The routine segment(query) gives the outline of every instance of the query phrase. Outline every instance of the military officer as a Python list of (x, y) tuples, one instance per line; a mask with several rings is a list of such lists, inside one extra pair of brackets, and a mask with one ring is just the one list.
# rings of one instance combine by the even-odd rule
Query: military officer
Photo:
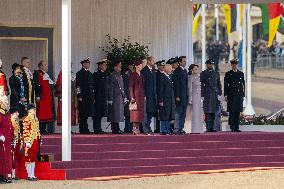
[[(157, 94), (157, 98), (159, 95), (160, 83), (161, 77), (164, 73), (164, 69), (166, 64), (165, 60), (160, 60), (162, 61), (158, 61), (156, 62), (158, 69), (156, 72), (156, 84)], [(156, 111), (158, 111), (157, 115), (158, 114), (157, 116), (156, 123), (155, 133), (160, 133), (160, 125), (159, 110)]]
[(224, 93), (225, 99), (227, 102), (227, 110), (229, 113), (229, 121), (230, 127), (232, 132), (240, 132), (239, 127), (240, 116), (240, 112), (243, 112), (243, 99), (245, 95), (245, 86), (244, 73), (238, 70), (237, 68), (238, 60), (232, 60), (230, 61), (232, 69), (225, 74), (224, 81)]
[(98, 67), (98, 70), (93, 74), (94, 76), (94, 80), (95, 86), (94, 90), (95, 106), (95, 116), (94, 133), (97, 134), (102, 134), (106, 133), (102, 131), (101, 124), (102, 117), (105, 117), (106, 115), (106, 83), (108, 75), (107, 69), (108, 65), (108, 63), (107, 59), (104, 59), (97, 63)]
[(80, 121), (79, 126), (79, 130), (81, 134), (90, 134), (87, 121), (88, 117), (92, 117), (93, 119), (93, 128), (95, 124), (94, 121), (95, 106), (94, 103), (94, 79), (93, 75), (89, 70), (90, 66), (90, 62), (89, 58), (86, 59), (80, 62), (82, 66), (82, 69), (76, 73), (76, 85), (78, 104), (79, 115)]
[(200, 76), (201, 86), (201, 95), (203, 102), (203, 108), (205, 115), (205, 117), (207, 132), (217, 132), (214, 129), (215, 113), (217, 112), (220, 99), (221, 99), (222, 92), (221, 87), (220, 77), (218, 72), (214, 70), (214, 66), (213, 68), (214, 63), (212, 59), (210, 59), (205, 62), (207, 69), (203, 71), (202, 72)]

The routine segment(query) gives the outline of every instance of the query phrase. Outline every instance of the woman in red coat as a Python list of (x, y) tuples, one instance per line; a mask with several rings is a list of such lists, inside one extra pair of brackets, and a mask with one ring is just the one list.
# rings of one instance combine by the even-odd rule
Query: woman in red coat
[(130, 110), (130, 122), (133, 123), (133, 134), (135, 135), (139, 134), (139, 126), (144, 120), (144, 105), (145, 101), (144, 88), (144, 81), (143, 77), (141, 73), (142, 68), (143, 60), (137, 60), (134, 65), (135, 65), (135, 72), (132, 73), (131, 72), (129, 82), (130, 80), (130, 87), (129, 85), (131, 103), (136, 103), (137, 105), (137, 110)]

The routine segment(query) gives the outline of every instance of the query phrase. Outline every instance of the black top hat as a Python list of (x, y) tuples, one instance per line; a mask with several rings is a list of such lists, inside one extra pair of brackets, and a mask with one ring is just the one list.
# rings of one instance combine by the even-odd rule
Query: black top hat
[(35, 109), (36, 108), (34, 104), (31, 103), (27, 105), (27, 111), (32, 110), (30, 109)]
[(18, 112), (18, 111), (17, 107), (10, 107), (10, 111), (9, 109), (10, 114), (14, 114), (14, 113)]

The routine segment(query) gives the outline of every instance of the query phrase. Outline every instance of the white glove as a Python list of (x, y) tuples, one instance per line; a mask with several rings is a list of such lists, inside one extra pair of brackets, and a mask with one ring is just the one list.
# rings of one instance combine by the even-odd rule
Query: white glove
[(30, 143), (26, 143), (26, 147), (29, 148), (31, 148), (31, 144)]
[(192, 100), (190, 100), (189, 103), (189, 105), (192, 105)]
[(113, 101), (107, 101), (107, 105), (108, 104), (112, 105), (113, 103)]
[(204, 101), (204, 97), (201, 97), (201, 100)]
[(5, 141), (5, 138), (2, 134), (0, 137), (0, 142), (1, 140), (4, 144)]
[(222, 96), (218, 95), (218, 100), (221, 101)]

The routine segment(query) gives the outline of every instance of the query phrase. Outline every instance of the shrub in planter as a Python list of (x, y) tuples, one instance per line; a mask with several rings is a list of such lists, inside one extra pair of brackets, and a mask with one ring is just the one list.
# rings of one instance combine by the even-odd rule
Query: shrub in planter
[(242, 116), (241, 115), (240, 124), (241, 125), (284, 125), (284, 115), (282, 114), (278, 115), (275, 119), (267, 119), (267, 117), (263, 115), (257, 116), (251, 117), (253, 118)]
[[(116, 38), (112, 37), (108, 34), (106, 35), (107, 41), (107, 45), (102, 47), (100, 47), (106, 54), (107, 59), (112, 63), (113, 63), (119, 60), (122, 62), (122, 68), (123, 72), (127, 67), (127, 63), (130, 61), (133, 61), (139, 58), (149, 56), (149, 49), (148, 45), (144, 45), (137, 42), (131, 42), (131, 40), (130, 36), (122, 40), (121, 41)], [(111, 65), (110, 68), (112, 67)]]

